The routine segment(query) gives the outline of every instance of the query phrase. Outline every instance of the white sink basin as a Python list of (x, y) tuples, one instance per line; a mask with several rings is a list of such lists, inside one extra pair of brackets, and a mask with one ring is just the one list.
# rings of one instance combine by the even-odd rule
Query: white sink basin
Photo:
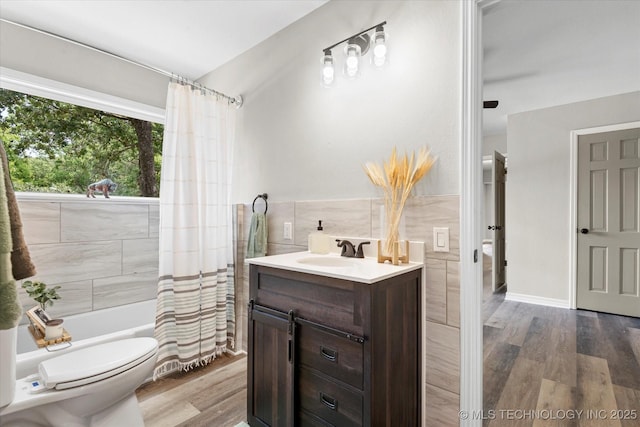
[(348, 259), (326, 256), (313, 256), (302, 258), (297, 260), (298, 263), (315, 266), (324, 267), (341, 267), (343, 268), (352, 267), (355, 265), (353, 261)]

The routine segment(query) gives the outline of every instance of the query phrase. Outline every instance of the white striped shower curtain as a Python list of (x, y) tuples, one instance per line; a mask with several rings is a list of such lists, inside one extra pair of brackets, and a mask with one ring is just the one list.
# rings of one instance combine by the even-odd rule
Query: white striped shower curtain
[(186, 370), (208, 363), (226, 350), (228, 341), (232, 347), (235, 327), (234, 296), (234, 261), (230, 183), (235, 120), (235, 110), (226, 100), (182, 84), (171, 82), (168, 91), (163, 144), (160, 195), (159, 272), (155, 335), (159, 343), (159, 353), (154, 378), (179, 370)]

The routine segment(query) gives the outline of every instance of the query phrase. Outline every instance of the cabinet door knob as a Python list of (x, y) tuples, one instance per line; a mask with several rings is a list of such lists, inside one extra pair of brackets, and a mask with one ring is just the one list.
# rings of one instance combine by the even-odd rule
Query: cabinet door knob
[(321, 346), (320, 349), (321, 355), (326, 359), (332, 362), (336, 362), (338, 353), (336, 350), (334, 350)]
[(322, 392), (320, 392), (320, 401), (326, 406), (330, 409), (335, 411), (338, 403), (336, 399), (331, 397), (327, 395)]

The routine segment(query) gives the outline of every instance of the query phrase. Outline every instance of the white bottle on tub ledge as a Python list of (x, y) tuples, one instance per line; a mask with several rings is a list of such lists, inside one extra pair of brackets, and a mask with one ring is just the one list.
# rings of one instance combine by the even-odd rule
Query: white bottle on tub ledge
[(308, 239), (308, 247), (310, 252), (314, 254), (328, 254), (330, 250), (330, 245), (331, 241), (330, 236), (324, 233), (321, 220), (319, 220), (318, 223), (317, 231), (310, 233)]

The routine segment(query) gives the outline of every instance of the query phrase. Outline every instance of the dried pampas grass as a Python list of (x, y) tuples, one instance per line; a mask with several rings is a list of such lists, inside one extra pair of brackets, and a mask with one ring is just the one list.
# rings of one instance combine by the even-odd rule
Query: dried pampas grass
[(406, 153), (402, 157), (398, 157), (395, 146), (388, 161), (381, 166), (371, 162), (366, 163), (364, 167), (365, 172), (373, 184), (383, 189), (384, 195), (385, 210), (387, 221), (387, 234), (386, 247), (387, 253), (391, 253), (393, 249), (393, 244), (399, 240), (399, 226), (402, 213), (405, 203), (410, 196), (414, 185), (430, 171), (436, 159), (430, 154), (430, 150), (425, 147), (421, 148), (417, 156), (413, 152), (409, 158)]

